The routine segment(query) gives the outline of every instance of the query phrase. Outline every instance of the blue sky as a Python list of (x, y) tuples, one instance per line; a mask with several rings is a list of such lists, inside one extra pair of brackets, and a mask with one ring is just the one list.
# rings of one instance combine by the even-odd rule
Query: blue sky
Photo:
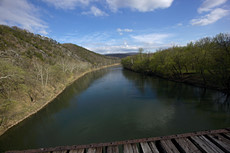
[(82, 46), (91, 50), (102, 54), (109, 53), (120, 53), (137, 51), (140, 47), (144, 48), (146, 52), (153, 52), (157, 49), (169, 47), (173, 45), (185, 45), (191, 41), (194, 41), (207, 36), (214, 36), (219, 33), (230, 33), (230, 0), (0, 0), (0, 24), (12, 26), (17, 26), (28, 30), (54, 39), (61, 43), (73, 43)]

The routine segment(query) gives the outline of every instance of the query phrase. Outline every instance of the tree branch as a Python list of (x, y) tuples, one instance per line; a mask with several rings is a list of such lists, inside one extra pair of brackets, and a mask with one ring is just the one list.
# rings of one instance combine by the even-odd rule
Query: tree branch
[(13, 76), (14, 75), (8, 75), (6, 76), (0, 77), (0, 81), (2, 79), (6, 79)]

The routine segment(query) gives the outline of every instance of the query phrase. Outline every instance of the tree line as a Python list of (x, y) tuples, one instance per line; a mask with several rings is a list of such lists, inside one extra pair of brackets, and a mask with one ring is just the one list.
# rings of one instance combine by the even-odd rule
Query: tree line
[(122, 59), (122, 63), (123, 67), (134, 71), (149, 74), (155, 75), (169, 79), (181, 82), (185, 82), (205, 87), (211, 87), (222, 90), (229, 93), (230, 91), (230, 35), (221, 33), (213, 37), (206, 37), (199, 40), (195, 42), (191, 42), (184, 46), (174, 46), (170, 48), (157, 50), (155, 53), (143, 53), (143, 49), (139, 49), (139, 54)]

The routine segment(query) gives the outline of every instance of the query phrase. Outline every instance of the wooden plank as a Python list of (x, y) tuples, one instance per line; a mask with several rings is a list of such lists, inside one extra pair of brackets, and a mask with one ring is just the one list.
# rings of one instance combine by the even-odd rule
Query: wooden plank
[(119, 153), (119, 148), (120, 147), (116, 146), (113, 148), (113, 152), (115, 153)]
[(131, 144), (133, 151), (133, 153), (139, 153), (138, 147), (137, 144)]
[(141, 144), (141, 147), (143, 151), (143, 153), (152, 153), (151, 149), (147, 142), (143, 142), (139, 144)]
[(119, 149), (118, 146), (108, 146), (107, 149), (107, 153), (119, 153)]
[(96, 148), (88, 148), (87, 153), (96, 153)]
[(175, 153), (179, 152), (175, 146), (172, 142), (171, 140), (162, 140), (160, 141), (163, 149), (168, 153)]
[(219, 134), (216, 135), (218, 136), (222, 139), (221, 140), (230, 145), (230, 139), (228, 139)]
[(149, 142), (149, 145), (153, 153), (159, 153), (159, 152), (154, 142)]
[(103, 148), (101, 147), (97, 147), (96, 149), (96, 153), (102, 153)]
[(67, 153), (67, 150), (63, 150), (65, 151), (53, 151), (53, 153)]
[(124, 152), (127, 153), (139, 153), (138, 147), (137, 144), (125, 144), (124, 147)]
[(223, 151), (213, 143), (204, 136), (198, 136), (208, 143), (208, 147), (209, 145), (212, 149), (213, 148), (214, 151), (217, 152), (223, 153)]
[(70, 150), (69, 153), (78, 153), (78, 151), (76, 150)]
[(81, 145), (75, 146), (77, 145), (71, 146), (62, 146), (61, 149), (58, 147), (41, 149), (32, 149), (21, 151), (8, 151), (8, 153), (15, 152), (19, 153), (23, 153), (44, 152), (51, 152), (59, 150), (76, 150), (76, 148), (87, 148), (104, 147), (114, 145), (124, 145), (128, 143), (132, 144), (146, 142), (154, 142), (164, 140), (178, 139), (180, 138), (193, 137), (203, 135), (220, 134), (224, 136), (226, 138), (230, 140), (230, 128), (226, 129), (212, 130), (210, 130), (195, 132), (180, 134), (176, 135), (172, 135), (160, 137), (145, 138), (125, 141), (120, 141), (105, 143), (93, 144)]
[(175, 139), (175, 140), (184, 151), (185, 152), (192, 152), (201, 153), (201, 152), (191, 141), (186, 138), (177, 138), (179, 139)]
[(131, 144), (125, 144), (124, 147), (124, 153), (133, 153), (133, 150)]
[(78, 149), (76, 150), (70, 150), (69, 153), (84, 153), (84, 149)]
[(208, 136), (211, 140), (211, 141), (217, 145), (219, 147), (226, 152), (230, 152), (230, 140), (226, 139), (226, 138), (219, 134), (214, 134), (212, 135), (208, 135)]
[(118, 146), (114, 146), (113, 149), (113, 153), (119, 153), (119, 149)]
[(201, 149), (209, 153), (223, 153), (223, 151), (219, 149), (216, 145), (211, 142), (206, 138), (203, 136), (195, 136), (190, 138), (193, 140), (196, 144), (198, 144), (197, 148), (199, 146)]
[(106, 151), (107, 149), (107, 153), (113, 153), (113, 149), (112, 146), (108, 146), (110, 147), (107, 147)]
[(229, 139), (230, 139), (230, 133), (224, 133)]

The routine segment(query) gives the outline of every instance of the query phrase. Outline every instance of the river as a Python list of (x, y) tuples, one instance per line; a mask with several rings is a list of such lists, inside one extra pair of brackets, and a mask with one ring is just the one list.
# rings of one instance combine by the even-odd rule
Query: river
[(68, 145), (73, 145), (106, 142), (168, 135), (203, 130), (230, 127), (230, 109), (229, 102), (224, 103), (225, 97), (222, 93), (217, 91), (204, 89), (184, 84), (169, 81), (155, 77), (146, 76), (123, 69), (119, 66), (117, 67), (112, 67), (92, 72), (79, 79), (70, 86), (51, 103), (34, 115), (9, 130), (0, 137), (0, 151), (30, 149)]

